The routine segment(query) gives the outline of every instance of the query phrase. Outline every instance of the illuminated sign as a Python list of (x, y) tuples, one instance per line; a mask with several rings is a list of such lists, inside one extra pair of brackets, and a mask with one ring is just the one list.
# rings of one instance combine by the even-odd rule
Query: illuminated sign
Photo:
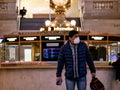
[(17, 40), (17, 38), (7, 38), (8, 41), (13, 41)]
[(0, 39), (0, 43), (2, 43), (3, 39), (1, 37)]
[(59, 36), (47, 36), (44, 38), (51, 40), (56, 40), (61, 37)]
[(94, 36), (90, 37), (93, 38), (95, 40), (101, 40), (105, 37), (99, 36)]
[(36, 37), (23, 37), (23, 39), (28, 40), (34, 40), (38, 38)]

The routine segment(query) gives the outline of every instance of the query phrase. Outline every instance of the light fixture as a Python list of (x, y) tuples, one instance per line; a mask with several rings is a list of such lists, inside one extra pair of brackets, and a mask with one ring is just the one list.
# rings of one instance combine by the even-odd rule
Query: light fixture
[(114, 46), (118, 44), (117, 43), (113, 43), (110, 45)]
[(42, 27), (41, 29), (40, 27), (40, 32), (44, 31), (46, 29)]
[(8, 41), (13, 41), (17, 40), (17, 38), (7, 38)]
[(42, 28), (43, 29), (40, 28), (41, 33), (43, 31), (47, 32), (45, 31), (64, 31), (73, 30), (74, 29), (78, 31), (81, 30), (79, 26), (78, 28), (76, 25), (76, 21), (75, 20), (67, 21), (65, 15), (66, 10), (68, 10), (71, 6), (71, 0), (50, 0), (50, 8), (54, 10), (55, 12), (55, 19), (53, 21), (47, 20), (45, 21), (45, 25), (44, 29)]
[(36, 37), (23, 37), (23, 39), (28, 40), (34, 40), (38, 38)]
[(3, 39), (4, 38), (0, 38), (0, 43), (2, 43)]
[(53, 3), (58, 6), (62, 6), (66, 4), (69, 0), (52, 0)]
[(46, 20), (45, 22), (45, 26), (49, 26), (51, 22), (49, 21), (51, 20)]
[(47, 2), (50, 0), (45, 0)]
[(71, 20), (71, 25), (75, 26), (76, 25), (76, 21), (75, 20)]
[(51, 40), (56, 40), (61, 37), (59, 36), (47, 36), (44, 38)]
[(93, 38), (95, 40), (101, 40), (105, 37), (101, 36), (94, 36), (90, 37)]
[(120, 45), (120, 42), (118, 42), (118, 45)]

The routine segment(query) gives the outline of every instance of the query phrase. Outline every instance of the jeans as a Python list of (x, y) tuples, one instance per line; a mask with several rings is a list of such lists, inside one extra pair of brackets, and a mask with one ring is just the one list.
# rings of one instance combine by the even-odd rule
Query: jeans
[(66, 78), (66, 90), (75, 90), (75, 84), (77, 84), (77, 86), (78, 90), (86, 90), (86, 76), (83, 77), (70, 80)]

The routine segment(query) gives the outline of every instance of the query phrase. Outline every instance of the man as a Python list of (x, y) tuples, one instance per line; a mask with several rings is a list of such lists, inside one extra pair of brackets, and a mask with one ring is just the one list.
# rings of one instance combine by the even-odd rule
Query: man
[(120, 53), (118, 53), (117, 56), (117, 61), (112, 63), (112, 64), (114, 67), (116, 71), (116, 80), (119, 81), (120, 81)]
[(66, 44), (61, 47), (60, 55), (59, 55), (57, 68), (56, 77), (57, 77), (56, 82), (60, 81), (61, 79), (62, 81), (62, 75), (61, 77), (62, 71), (62, 70), (65, 64), (65, 76), (66, 86), (66, 90), (75, 90), (75, 84), (77, 84), (77, 86), (78, 90), (86, 90), (86, 76), (87, 72), (86, 63), (86, 61), (90, 69), (92, 76), (93, 77), (95, 77), (95, 72), (96, 72), (94, 64), (88, 49), (86, 44), (84, 42), (80, 41), (79, 34), (76, 30), (73, 30), (69, 32), (69, 39)]

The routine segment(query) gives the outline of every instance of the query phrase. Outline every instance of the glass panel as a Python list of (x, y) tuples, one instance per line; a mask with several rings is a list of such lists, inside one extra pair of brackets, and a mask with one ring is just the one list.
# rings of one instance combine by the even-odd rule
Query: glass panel
[(89, 49), (91, 53), (92, 57), (94, 61), (106, 61), (107, 49), (107, 42), (103, 41), (89, 41)]
[(60, 51), (61, 46), (65, 43), (63, 42), (42, 42), (42, 61), (57, 61), (58, 60), (58, 56)]
[(4, 44), (2, 43), (0, 43), (0, 61), (4, 61)]
[(18, 61), (18, 45), (6, 45), (5, 48), (5, 62), (9, 62)]
[(115, 62), (117, 59), (117, 53), (120, 53), (120, 42), (116, 42), (114, 41), (112, 42), (113, 41), (109, 42), (108, 47), (108, 61), (111, 62)]
[(110, 41), (120, 41), (120, 37), (118, 36), (109, 36), (108, 39)]
[(33, 61), (40, 61), (40, 43), (38, 42), (29, 42), (25, 41), (27, 42), (21, 43), (20, 48), (20, 61), (24, 61), (27, 62), (30, 61), (28, 62)]
[(113, 9), (113, 1), (93, 1), (93, 8), (98, 9)]
[(29, 62), (32, 61), (32, 49), (24, 49), (24, 57), (25, 55), (24, 60), (25, 62)]

